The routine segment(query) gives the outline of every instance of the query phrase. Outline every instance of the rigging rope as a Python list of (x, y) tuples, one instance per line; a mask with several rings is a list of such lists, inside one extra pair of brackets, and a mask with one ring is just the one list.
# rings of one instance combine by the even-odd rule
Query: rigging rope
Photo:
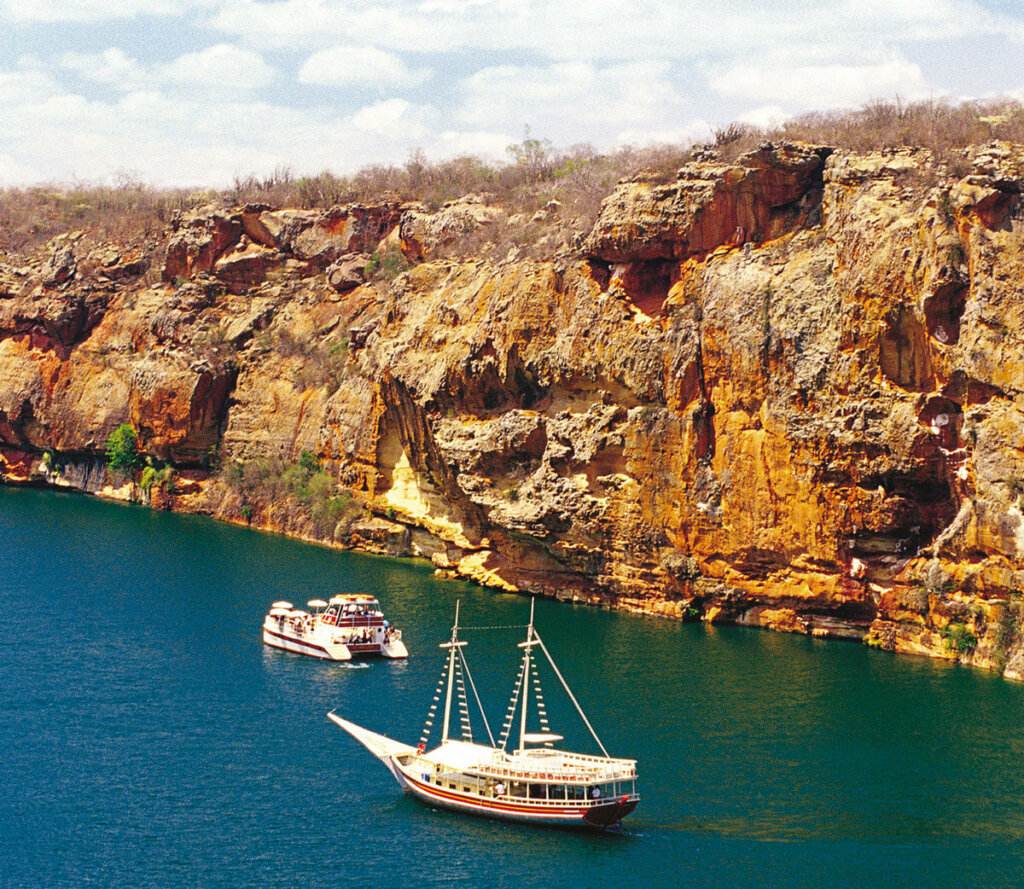
[(575, 696), (568, 685), (547, 649), (539, 635), (534, 632), (535, 637), (555, 673), (583, 721), (587, 727), (606, 758), (610, 756), (585, 714)]
[(483, 723), (492, 747), (496, 746), (494, 740), (489, 724), (473, 679), (462, 649), (460, 647), (459, 652), (459, 656), (462, 662), (465, 674), (469, 681), (470, 686), (480, 712)]
[(425, 749), (429, 738), (441, 693), (443, 689), (446, 678), (446, 672), (442, 672), (440, 680), (427, 716), (423, 731), (420, 738), (419, 747)]
[[(537, 704), (540, 727), (542, 732), (547, 733), (551, 733), (551, 731), (546, 712), (546, 709), (539, 679), (536, 660), (531, 661), (534, 688)], [(544, 746), (549, 748), (553, 747), (552, 741), (545, 741)]]
[(514, 686), (511, 700), (506, 715), (501, 734), (501, 745), (502, 749), (507, 749), (507, 744), (519, 699), (520, 689), (524, 686), (525, 674), (527, 662), (525, 655)]
[[(469, 717), (469, 712), (462, 666), (462, 658), (456, 657), (454, 664), (455, 675), (458, 698), (458, 704), (462, 735), (463, 740), (467, 740), (472, 743), (472, 732)], [(461, 654), (461, 648), (456, 650)]]

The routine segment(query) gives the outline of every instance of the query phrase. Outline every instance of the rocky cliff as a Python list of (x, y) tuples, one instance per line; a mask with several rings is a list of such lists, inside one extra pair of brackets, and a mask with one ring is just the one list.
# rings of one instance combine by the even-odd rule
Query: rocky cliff
[[(857, 155), (816, 145), (764, 145), (730, 164), (709, 155), (680, 169), (674, 181), (629, 180), (607, 197), (589, 234), (552, 247), (550, 260), (483, 260), (450, 249), (461, 241), (495, 247), (514, 220), (485, 196), (471, 196), (437, 209), (386, 202), (316, 212), (256, 206), (206, 209), (175, 219), (159, 241), (97, 245), (79, 231), (57, 238), (40, 256), (0, 257), (0, 468), (8, 481), (64, 484), (376, 551), (430, 556), (440, 568), (496, 586), (690, 619), (738, 622), (824, 636), (854, 637), (887, 649), (959, 659), (1024, 677), (1024, 282), (1024, 147), (998, 143), (941, 161), (922, 149)], [(108, 476), (101, 457), (105, 440), (121, 422), (136, 427), (144, 452), (174, 468), (173, 480), (155, 487)], [(542, 232), (573, 227), (553, 201), (530, 221)]]

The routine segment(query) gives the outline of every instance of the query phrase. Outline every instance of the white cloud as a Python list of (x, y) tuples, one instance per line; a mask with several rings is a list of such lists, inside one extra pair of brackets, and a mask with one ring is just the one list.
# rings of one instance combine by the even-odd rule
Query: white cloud
[[(333, 44), (369, 44), (399, 51), (450, 52), (467, 48), (499, 52), (529, 49), (553, 58), (623, 58), (658, 55), (672, 48), (691, 56), (696, 50), (689, 41), (679, 39), (679, 33), (694, 33), (706, 24), (706, 13), (695, 0), (638, 6), (629, 0), (570, 0), (556, 4), (543, 0), (483, 0), (479, 2), (403, 0), (369, 3), (358, 0), (280, 0), (258, 3), (253, 0), (224, 0), (223, 5), (211, 18), (209, 24), (256, 46), (280, 48), (323, 47)], [(609, 28), (615, 28), (615, 40), (608, 40)]]
[(741, 114), (736, 120), (740, 123), (749, 124), (756, 127), (767, 128), (778, 126), (791, 116), (779, 104), (770, 104), (756, 107)]
[(314, 52), (300, 69), (298, 77), (300, 83), (340, 87), (356, 85), (376, 86), (380, 89), (410, 87), (422, 83), (431, 76), (430, 70), (425, 68), (411, 70), (397, 55), (369, 47), (348, 46), (331, 48)]
[(380, 134), (384, 134), (395, 131), (400, 126), (408, 128), (406, 132), (413, 130), (415, 135), (423, 135), (419, 123), (412, 119), (410, 112), (413, 106), (404, 99), (393, 98), (361, 108), (351, 117), (352, 125), (358, 130)]
[(33, 181), (34, 171), (28, 166), (17, 161), (9, 154), (0, 153), (0, 187)]
[(456, 110), (456, 120), (478, 128), (500, 126), (511, 134), (521, 134), (525, 124), (561, 145), (596, 140), (604, 143), (622, 133), (663, 132), (678, 127), (681, 121), (692, 116), (688, 102), (675, 88), (668, 65), (660, 63), (637, 63), (597, 66), (582, 62), (562, 62), (543, 67), (503, 65), (484, 69), (467, 78), (461, 86), (462, 99)]
[(454, 157), (467, 156), (498, 160), (507, 160), (507, 147), (511, 142), (508, 133), (491, 131), (462, 131), (448, 130), (441, 133), (434, 142), (435, 157)]
[(794, 66), (784, 63), (780, 65), (756, 65), (738, 64), (710, 78), (710, 87), (724, 97), (774, 103), (792, 108), (831, 108), (856, 106), (875, 98), (892, 98), (898, 95), (903, 99), (914, 100), (927, 97), (931, 90), (918, 65), (901, 58), (895, 58), (872, 64), (849, 65), (841, 64)]
[(210, 7), (216, 0), (0, 0), (0, 16), (18, 23), (96, 22), (120, 19), (129, 19), (145, 15), (177, 16), (186, 14), (190, 9)]
[(19, 70), (6, 72), (0, 70), (0, 108), (7, 104), (31, 101), (38, 101), (60, 93), (62, 89), (58, 81), (46, 72), (33, 68), (23, 67)]
[(711, 137), (715, 128), (711, 123), (701, 117), (676, 126), (667, 128), (629, 128), (617, 133), (612, 141), (613, 146), (683, 145), (698, 141), (705, 141)]
[(200, 90), (216, 93), (236, 93), (263, 88), (273, 80), (276, 72), (254, 51), (221, 43), (196, 52), (187, 53), (166, 64), (144, 65), (115, 46), (93, 54), (65, 52), (58, 62), (61, 68), (75, 72), (81, 78), (123, 91), (143, 89)]
[(273, 79), (274, 71), (253, 51), (222, 43), (197, 52), (187, 53), (161, 69), (161, 75), (172, 82), (188, 85), (199, 85), (215, 90), (224, 88), (235, 89), (259, 88), (266, 85)]
[(723, 53), (759, 51), (798, 43), (811, 46), (827, 43), (844, 52), (894, 41), (966, 39), (985, 34), (1022, 34), (1024, 18), (1019, 10), (994, 12), (975, 0), (842, 0), (811, 10), (806, 0), (764, 0), (754, 6), (747, 0), (667, 0), (639, 5), (631, 0), (477, 0), (395, 0), (371, 2), (364, 0), (222, 0), (210, 19), (210, 24), (255, 46), (270, 48), (320, 48), (332, 45), (372, 45), (398, 51), (451, 52), (465, 48), (494, 52), (529, 51), (548, 58), (604, 60), (619, 59), (689, 59)]
[[(131, 91), (113, 100), (91, 99), (67, 92), (39, 96), (22, 88), (0, 93), (0, 117), (6, 126), (0, 131), (0, 176), (7, 185), (43, 181), (111, 181), (118, 171), (129, 170), (147, 182), (167, 186), (228, 185), (235, 174), (265, 174), (283, 165), (303, 172), (330, 169), (349, 172), (370, 162), (400, 163), (417, 144), (434, 152), (438, 128), (436, 110), (395, 98), (344, 115), (328, 107), (299, 108), (204, 92), (145, 89)], [(1, 84), (11, 75), (0, 75)]]
[(123, 89), (132, 89), (147, 80), (147, 74), (141, 65), (134, 59), (127, 56), (120, 48), (111, 47), (101, 53), (91, 54), (68, 52), (61, 57), (60, 64), (63, 68), (73, 71), (85, 79)]

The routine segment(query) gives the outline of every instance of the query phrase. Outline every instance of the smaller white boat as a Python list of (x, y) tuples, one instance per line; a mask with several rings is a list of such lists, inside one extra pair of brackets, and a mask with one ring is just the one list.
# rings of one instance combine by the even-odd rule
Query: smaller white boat
[(329, 660), (348, 661), (354, 657), (379, 655), (388, 658), (404, 658), (409, 656), (400, 631), (394, 628), (385, 620), (377, 598), (360, 594), (347, 594), (332, 597), (329, 602), (317, 598), (307, 603), (312, 612), (294, 608), (291, 602), (283, 601), (274, 602), (263, 623), (263, 640), (265, 644), (289, 651)]

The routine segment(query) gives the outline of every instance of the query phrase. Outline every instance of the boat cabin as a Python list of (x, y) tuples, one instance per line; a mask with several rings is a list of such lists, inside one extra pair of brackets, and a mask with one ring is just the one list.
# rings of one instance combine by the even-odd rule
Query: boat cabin
[(347, 594), (332, 597), (329, 601), (328, 606), (320, 615), (321, 622), (331, 625), (342, 626), (377, 626), (385, 624), (381, 607), (378, 600), (371, 596), (359, 594)]
[(470, 742), (449, 740), (440, 747), (428, 753), (409, 754), (398, 758), (399, 762), (428, 785), (446, 791), (493, 799), (523, 800), (542, 805), (588, 804), (625, 797), (636, 798), (636, 761), (584, 755), (551, 749), (532, 749), (510, 754)]

